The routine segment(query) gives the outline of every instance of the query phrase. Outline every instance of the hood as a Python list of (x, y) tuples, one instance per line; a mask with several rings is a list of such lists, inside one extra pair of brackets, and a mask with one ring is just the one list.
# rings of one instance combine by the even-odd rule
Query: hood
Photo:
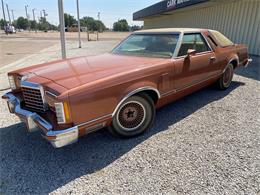
[(75, 58), (59, 61), (53, 62), (31, 67), (28, 68), (27, 71), (36, 75), (43, 78), (48, 79), (58, 84), (67, 89), (72, 89), (87, 83), (93, 82), (102, 79), (106, 77), (113, 76), (142, 68), (145, 66), (150, 65), (160, 62), (165, 59), (154, 58), (138, 57), (129, 56), (125, 56), (110, 54), (105, 54), (103, 55), (87, 57), (81, 57)]

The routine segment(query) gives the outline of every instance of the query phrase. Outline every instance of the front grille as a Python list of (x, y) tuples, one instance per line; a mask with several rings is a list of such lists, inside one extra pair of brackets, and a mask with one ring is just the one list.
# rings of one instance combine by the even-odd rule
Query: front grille
[(45, 111), (45, 108), (44, 103), (42, 97), (41, 90), (39, 89), (25, 87), (21, 87), (24, 100), (25, 106), (26, 107), (33, 110), (43, 112)]

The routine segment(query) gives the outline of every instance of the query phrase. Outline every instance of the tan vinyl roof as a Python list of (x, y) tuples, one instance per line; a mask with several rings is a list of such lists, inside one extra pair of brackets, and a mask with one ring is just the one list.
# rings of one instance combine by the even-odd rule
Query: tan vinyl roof
[(136, 31), (138, 33), (164, 33), (179, 32), (179, 33), (182, 32), (200, 32), (206, 29), (192, 28), (159, 28), (157, 29), (151, 29)]

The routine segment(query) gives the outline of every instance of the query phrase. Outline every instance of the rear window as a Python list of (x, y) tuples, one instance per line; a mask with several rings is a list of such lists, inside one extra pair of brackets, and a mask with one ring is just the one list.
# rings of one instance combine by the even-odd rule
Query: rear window
[(211, 33), (220, 44), (222, 47), (231, 46), (229, 45), (234, 45), (234, 43), (225, 36), (219, 32), (217, 31), (210, 31)]

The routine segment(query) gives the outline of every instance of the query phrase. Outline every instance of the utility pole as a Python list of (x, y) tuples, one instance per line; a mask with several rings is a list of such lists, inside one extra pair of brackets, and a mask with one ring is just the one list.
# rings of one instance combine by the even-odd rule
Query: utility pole
[(6, 19), (5, 15), (4, 4), (3, 0), (2, 1), (2, 8), (4, 20), (4, 27), (6, 24)]
[(78, 27), (78, 36), (79, 44), (79, 48), (81, 48), (81, 39), (80, 32), (81, 28), (80, 23), (79, 8), (79, 0), (76, 0), (77, 4), (77, 13)]
[(11, 25), (11, 21), (9, 9), (8, 4), (6, 4), (7, 11), (9, 20), (9, 24)]
[(36, 8), (32, 9), (33, 17), (33, 19), (35, 23), (35, 31), (37, 34), (37, 26), (36, 28), (37, 24), (35, 18), (35, 11), (34, 13), (35, 9)]
[(29, 17), (27, 9), (29, 6), (27, 5), (25, 5), (26, 19), (27, 17), (29, 31), (30, 33), (30, 24)]
[[(47, 14), (45, 9), (43, 9), (42, 12), (43, 12), (44, 22), (46, 22), (46, 24), (48, 24), (47, 21), (46, 16), (48, 16), (48, 14)], [(47, 30), (51, 29), (50, 28), (49, 24), (47, 28), (49, 28)]]
[(12, 14), (13, 23), (15, 21), (14, 14), (14, 10), (11, 10)]
[(27, 11), (28, 5), (25, 5), (25, 10), (27, 21), (28, 19), (28, 12)]
[(61, 45), (62, 55), (62, 59), (65, 59), (66, 57), (66, 52), (65, 37), (65, 28), (64, 13), (63, 4), (63, 0), (58, 0), (59, 15), (60, 29), (60, 35)]
[(100, 20), (100, 12), (98, 12), (98, 16), (97, 14), (98, 17), (99, 22)]
[(44, 19), (46, 20), (46, 15), (47, 17), (46, 11), (44, 9), (42, 10)]

